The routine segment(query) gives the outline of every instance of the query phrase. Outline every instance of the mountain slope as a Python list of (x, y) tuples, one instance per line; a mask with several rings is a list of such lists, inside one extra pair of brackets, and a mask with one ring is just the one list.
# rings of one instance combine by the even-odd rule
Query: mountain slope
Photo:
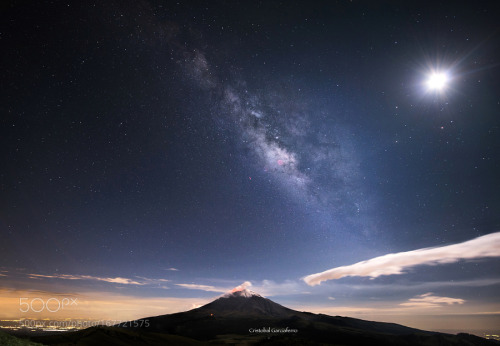
[(41, 344), (37, 343), (21, 338), (16, 337), (3, 332), (4, 331), (0, 331), (0, 345), (5, 346), (44, 346)]
[(212, 302), (205, 305), (199, 308), (199, 311), (210, 313), (218, 317), (234, 317), (242, 315), (247, 317), (262, 318), (276, 317), (285, 318), (293, 316), (296, 312), (261, 296), (251, 291), (245, 289), (243, 290), (226, 294)]
[[(450, 335), (419, 330), (392, 323), (374, 322), (351, 318), (309, 313), (292, 310), (248, 290), (238, 289), (222, 296), (210, 303), (198, 308), (185, 312), (146, 318), (125, 324), (126, 326), (136, 325), (141, 327), (104, 329), (100, 327), (93, 330), (80, 331), (81, 335), (64, 340), (70, 335), (37, 338), (36, 341), (52, 345), (84, 344), (83, 339), (95, 342), (101, 338), (103, 342), (110, 344), (110, 333), (120, 339), (120, 345), (135, 345), (139, 343), (159, 346), (164, 335), (163, 342), (178, 337), (185, 342), (219, 344), (278, 345), (382, 345), (386, 346), (397, 345), (460, 345), (466, 346), (499, 345), (485, 339), (466, 334)], [(123, 329), (123, 333), (118, 332)]]
[(143, 331), (136, 331), (123, 328), (99, 326), (97, 327), (92, 327), (82, 330), (73, 332), (61, 333), (50, 335), (33, 337), (32, 339), (45, 345), (67, 346), (71, 345), (90, 346), (100, 345), (113, 346), (144, 345), (161, 345), (184, 346), (198, 346), (205, 345), (204, 342), (181, 336), (162, 333), (154, 333)]
[(223, 335), (245, 335), (250, 338), (259, 335), (263, 337), (258, 343), (267, 343), (272, 340), (286, 344), (300, 343), (313, 343), (348, 345), (423, 345), (491, 345), (490, 341), (480, 338), (448, 335), (420, 330), (392, 323), (374, 322), (351, 318), (318, 314), (296, 311), (285, 307), (246, 289), (242, 289), (228, 293), (201, 307), (186, 312), (147, 318), (150, 326), (146, 328), (152, 331), (181, 335), (204, 341), (213, 340), (219, 338)]
[(148, 329), (160, 332), (165, 332), (183, 335), (194, 333), (204, 340), (218, 334), (249, 333), (249, 329), (256, 329), (264, 327), (309, 327), (313, 324), (323, 324), (329, 327), (360, 329), (368, 331), (401, 335), (415, 333), (429, 333), (423, 331), (391, 323), (372, 322), (337, 316), (320, 315), (292, 310), (248, 290), (243, 290), (227, 294), (201, 307), (186, 312), (147, 318), (149, 322)]

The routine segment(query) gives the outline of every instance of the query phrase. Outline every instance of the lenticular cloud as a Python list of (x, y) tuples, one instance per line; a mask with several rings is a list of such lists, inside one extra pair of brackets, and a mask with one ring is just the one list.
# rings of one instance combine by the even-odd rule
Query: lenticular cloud
[(500, 257), (500, 232), (483, 236), (461, 243), (439, 247), (419, 249), (411, 251), (385, 255), (360, 262), (347, 266), (338, 267), (322, 272), (306, 276), (303, 279), (308, 285), (313, 286), (317, 285), (324, 281), (337, 279), (350, 276), (361, 276), (375, 278), (384, 275), (395, 275), (404, 274), (404, 269), (419, 265), (433, 265), (457, 262), (457, 261), (492, 257)]

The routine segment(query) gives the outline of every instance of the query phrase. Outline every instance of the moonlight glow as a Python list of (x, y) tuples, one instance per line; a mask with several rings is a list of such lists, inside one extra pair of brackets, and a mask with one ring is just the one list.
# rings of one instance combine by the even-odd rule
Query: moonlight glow
[(429, 77), (427, 81), (427, 86), (428, 90), (433, 91), (441, 91), (445, 89), (448, 83), (449, 79), (448, 75), (446, 73), (438, 72), (433, 72)]

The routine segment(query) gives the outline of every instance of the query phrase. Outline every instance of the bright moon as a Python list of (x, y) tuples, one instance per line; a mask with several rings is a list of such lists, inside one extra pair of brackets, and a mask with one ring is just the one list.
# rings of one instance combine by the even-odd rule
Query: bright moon
[(448, 76), (444, 73), (437, 73), (435, 72), (430, 75), (428, 80), (427, 82), (427, 86), (429, 90), (435, 90), (439, 91), (443, 90), (446, 86), (448, 81)]

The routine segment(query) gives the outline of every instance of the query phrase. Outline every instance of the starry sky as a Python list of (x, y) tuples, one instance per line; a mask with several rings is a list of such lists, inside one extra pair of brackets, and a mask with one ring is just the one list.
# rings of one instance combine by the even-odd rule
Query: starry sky
[[(0, 318), (23, 317), (130, 319), (185, 310), (205, 303), (244, 281), (253, 290), (291, 308), (375, 320), (389, 321), (426, 329), (480, 333), (500, 325), (500, 108), (499, 11), (492, 0), (460, 3), (453, 1), (327, 1), (289, 2), (267, 1), (125, 1), (33, 3), (20, 1), (1, 6), (0, 46), (2, 53), (0, 151), (0, 300), (4, 308)], [(19, 298), (78, 297), (79, 304), (56, 312), (19, 312)], [(432, 88), (428, 82), (432, 75), (442, 73), (446, 80), (442, 88)]]

